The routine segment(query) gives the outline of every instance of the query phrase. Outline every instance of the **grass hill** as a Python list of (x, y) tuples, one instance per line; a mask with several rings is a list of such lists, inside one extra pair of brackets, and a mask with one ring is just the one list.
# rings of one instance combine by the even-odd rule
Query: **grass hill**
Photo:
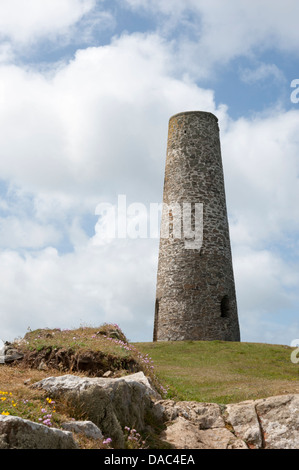
[[(130, 343), (117, 325), (104, 325), (98, 328), (84, 327), (72, 330), (46, 329), (30, 331), (20, 340), (9, 346), (23, 353), (23, 358), (10, 364), (0, 364), (0, 415), (15, 415), (41, 423), (45, 416), (52, 415), (52, 426), (60, 427), (62, 422), (71, 418), (84, 419), (79, 410), (71, 409), (68, 403), (61, 402), (54, 404), (41, 391), (30, 388), (29, 385), (46, 377), (68, 373), (93, 376), (101, 376), (107, 372), (117, 377), (142, 370), (150, 379), (152, 383), (164, 398), (225, 404), (283, 394), (299, 393), (299, 366), (291, 361), (292, 348), (287, 346), (255, 343), (240, 343), (216, 341), (188, 341), (148, 343)], [(83, 448), (92, 447), (95, 443), (83, 442)]]
[(299, 364), (292, 363), (290, 356), (293, 348), (287, 346), (270, 344), (214, 341), (177, 341), (179, 342), (138, 343), (134, 345), (144, 354), (149, 354), (154, 361), (156, 373), (159, 379), (168, 389), (168, 397), (178, 400), (192, 400), (204, 402), (215, 402), (221, 404), (235, 403), (240, 401), (290, 393), (299, 393)]

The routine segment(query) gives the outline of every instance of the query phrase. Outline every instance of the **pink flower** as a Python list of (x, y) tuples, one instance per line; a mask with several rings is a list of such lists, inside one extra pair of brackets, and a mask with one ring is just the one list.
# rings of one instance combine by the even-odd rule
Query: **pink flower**
[(109, 444), (113, 441), (112, 440), (111, 438), (107, 438), (103, 440), (103, 444)]

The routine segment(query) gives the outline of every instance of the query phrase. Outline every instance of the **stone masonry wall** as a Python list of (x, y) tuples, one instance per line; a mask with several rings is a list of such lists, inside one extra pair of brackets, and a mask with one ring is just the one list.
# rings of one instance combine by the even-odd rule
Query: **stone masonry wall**
[[(170, 236), (165, 238), (161, 236), (160, 241), (156, 296), (154, 340), (223, 340), (240, 341), (240, 336), (227, 214), (224, 181), (220, 146), (218, 120), (213, 114), (205, 112), (184, 112), (170, 118), (169, 126), (163, 200), (166, 210), (162, 212), (161, 234), (169, 227)], [(203, 242), (201, 248), (186, 248), (186, 240), (182, 231), (181, 239), (178, 235), (176, 213), (171, 208), (178, 204), (183, 214), (183, 203), (192, 203), (193, 215), (193, 230), (198, 219), (194, 203), (201, 203), (203, 211)]]

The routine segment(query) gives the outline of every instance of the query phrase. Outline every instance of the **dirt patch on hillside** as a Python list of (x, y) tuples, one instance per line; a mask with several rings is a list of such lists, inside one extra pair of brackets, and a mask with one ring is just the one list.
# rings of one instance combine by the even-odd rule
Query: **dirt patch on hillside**
[(41, 370), (56, 369), (62, 372), (82, 372), (89, 376), (103, 376), (104, 372), (111, 371), (115, 375), (120, 375), (126, 372), (138, 372), (141, 368), (134, 359), (122, 358), (112, 355), (107, 355), (100, 351), (93, 351), (75, 352), (71, 349), (59, 348), (53, 348), (49, 346), (38, 351), (29, 351), (25, 352), (22, 361), (25, 367), (33, 368)]

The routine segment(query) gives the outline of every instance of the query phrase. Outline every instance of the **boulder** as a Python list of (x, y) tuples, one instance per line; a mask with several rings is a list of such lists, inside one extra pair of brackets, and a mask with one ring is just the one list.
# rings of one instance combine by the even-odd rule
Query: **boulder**
[(170, 400), (161, 400), (159, 403), (163, 409), (164, 419), (167, 421), (172, 421), (179, 417), (182, 417), (194, 423), (199, 429), (220, 428), (225, 426), (225, 424), (222, 415), (220, 406), (215, 403), (206, 403), (191, 401), (192, 402), (182, 401), (177, 402)]
[(176, 448), (179, 449), (246, 449), (248, 448), (246, 444), (243, 440), (236, 438), (234, 434), (224, 427), (200, 430), (198, 425), (187, 419), (180, 416), (172, 423), (168, 426), (166, 430), (162, 433), (161, 438), (165, 440)]
[(24, 355), (19, 351), (15, 348), (14, 348), (12, 344), (8, 342), (5, 342), (4, 346), (1, 347), (0, 352), (0, 364), (11, 363), (18, 360), (23, 359)]
[(4, 416), (0, 415), (0, 449), (77, 449), (78, 447), (73, 437), (72, 433), (53, 428), (14, 416)]
[(176, 448), (225, 449), (299, 449), (299, 395), (284, 395), (264, 399), (252, 400), (221, 406), (214, 403), (180, 402), (175, 402), (171, 400), (160, 400), (159, 403), (163, 410), (163, 414), (167, 426), (161, 437)]
[(175, 402), (171, 400), (161, 400), (159, 403), (163, 410), (163, 415), (167, 425), (166, 430), (161, 434), (161, 438), (177, 449), (246, 449), (248, 448), (244, 440), (237, 438), (232, 431), (226, 428), (226, 424), (222, 415), (222, 409), (219, 405), (214, 403), (186, 402)]
[(251, 401), (239, 402), (241, 403), (227, 405), (225, 411), (224, 415), (227, 423), (233, 428), (236, 435), (237, 436), (245, 440), (251, 448), (262, 448), (263, 444), (263, 438), (258, 416), (256, 412), (255, 403), (252, 399)]
[(95, 424), (90, 421), (78, 421), (72, 420), (74, 421), (69, 421), (62, 423), (62, 428), (71, 432), (80, 433), (85, 435), (86, 437), (94, 439), (103, 439), (103, 435), (101, 431)]
[(270, 397), (256, 401), (256, 410), (263, 433), (264, 447), (272, 449), (299, 449), (299, 395), (285, 395), (283, 396)]
[(151, 386), (143, 371), (142, 372), (119, 378), (95, 378), (83, 377), (72, 375), (67, 375), (56, 377), (49, 377), (33, 385), (32, 387), (45, 390), (51, 397), (56, 398), (62, 395), (67, 400), (75, 407), (84, 411), (86, 419), (91, 421), (100, 428), (105, 437), (112, 438), (114, 448), (122, 448), (124, 445), (124, 437), (123, 430), (125, 426), (142, 431), (146, 426), (145, 417), (150, 417), (154, 420), (161, 418), (160, 408), (154, 403), (154, 399), (161, 398)]
[(262, 399), (247, 401), (242, 403), (227, 405), (226, 410), (226, 420), (233, 426), (235, 433), (253, 447), (258, 448), (281, 449), (295, 449), (299, 448), (299, 395), (285, 395)]

